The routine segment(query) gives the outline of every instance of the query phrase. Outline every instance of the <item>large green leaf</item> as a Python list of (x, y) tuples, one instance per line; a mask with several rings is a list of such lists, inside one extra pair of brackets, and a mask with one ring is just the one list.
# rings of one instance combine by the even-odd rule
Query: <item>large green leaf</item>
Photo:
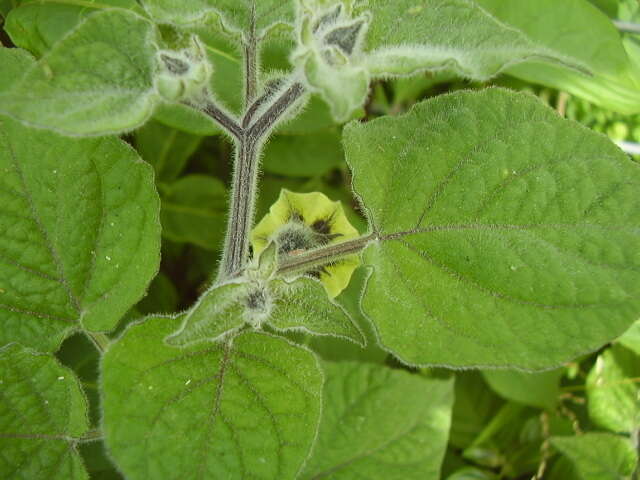
[(0, 47), (0, 63), (3, 69), (0, 78), (0, 94), (10, 88), (11, 86), (23, 73), (27, 69), (33, 64), (34, 60), (32, 56), (27, 51), (17, 48), (6, 48)]
[(317, 442), (300, 479), (317, 479), (326, 478), (346, 480), (420, 480), (439, 479), (440, 468), (446, 448), (453, 400), (453, 380), (431, 379), (382, 366), (353, 362), (323, 363), (327, 378), (324, 391), (323, 415), (319, 430)]
[(588, 433), (579, 436), (563, 437), (551, 437), (551, 444), (571, 461), (581, 478), (585, 480), (622, 480), (629, 479), (638, 461), (637, 454), (628, 438), (604, 433)]
[(160, 244), (159, 201), (153, 185), (153, 173), (150, 166), (142, 162), (131, 148), (116, 138), (72, 139), (45, 131), (29, 129), (5, 117), (0, 117), (0, 273), (0, 309), (2, 313), (0, 328), (0, 346), (13, 340), (40, 350), (55, 350), (65, 336), (75, 330), (107, 331), (113, 328), (130, 307), (142, 297), (149, 282), (158, 270)]
[(194, 174), (185, 176), (166, 186), (162, 190), (162, 204), (161, 217), (163, 228), (163, 235), (172, 241), (192, 243), (206, 249), (215, 250), (221, 247), (223, 242), (227, 215), (227, 190), (222, 181), (214, 177), (200, 174)]
[(590, 419), (599, 426), (615, 432), (632, 432), (640, 427), (640, 357), (633, 352), (619, 345), (614, 345), (599, 355), (594, 366), (587, 377), (587, 394)]
[(504, 370), (486, 370), (482, 372), (484, 377), (493, 390), (505, 398), (527, 405), (544, 408), (553, 408), (557, 404), (559, 393), (560, 381), (565, 369), (556, 369), (543, 372), (530, 373), (524, 372)]
[(89, 16), (59, 42), (37, 62), (33, 64), (11, 88), (0, 96), (0, 110), (26, 123), (70, 134), (103, 134), (131, 129), (143, 123), (150, 115), (159, 98), (154, 88), (155, 62), (155, 30), (150, 22), (129, 11), (117, 9), (97, 12)]
[(112, 456), (126, 476), (130, 479), (258, 478), (280, 480), (294, 479), (307, 456), (315, 437), (320, 414), (322, 375), (313, 354), (282, 339), (263, 334), (247, 333), (236, 337), (232, 343), (205, 344), (183, 349), (166, 346), (162, 340), (177, 327), (180, 319), (155, 317), (133, 326), (105, 354), (102, 366), (104, 425), (107, 443)]
[(427, 69), (431, 70), (452, 69), (463, 76), (476, 79), (488, 79), (510, 65), (531, 59), (573, 62), (570, 58), (531, 40), (520, 31), (505, 25), (489, 15), (472, 0), (429, 0), (418, 2), (414, 0), (397, 0), (390, 2), (383, 0), (372, 0), (366, 7), (374, 16), (367, 34), (365, 49), (368, 50), (366, 64), (373, 75), (404, 75)]
[(364, 124), (349, 124), (344, 133), (347, 158), (354, 171), (354, 187), (364, 203), (376, 239), (364, 250), (364, 262), (373, 268), (361, 305), (375, 324), (382, 344), (409, 363), (459, 366), (480, 365), (491, 366), (512, 365), (530, 369), (547, 368), (594, 349), (621, 334), (637, 318), (640, 308), (640, 199), (640, 168), (604, 137), (561, 118), (535, 98), (498, 89), (475, 92), (460, 92), (424, 102), (402, 117), (378, 119)]
[(13, 9), (7, 17), (4, 28), (14, 44), (29, 51), (37, 57), (41, 56), (51, 49), (54, 44), (63, 37), (87, 16), (100, 10), (116, 7), (141, 11), (135, 0), (72, 0), (58, 1), (47, 0), (39, 2), (20, 1), (20, 6)]
[(153, 17), (162, 22), (186, 25), (191, 24), (209, 22), (213, 25), (219, 25), (223, 31), (237, 35), (250, 32), (252, 25), (255, 24), (256, 32), (262, 33), (279, 26), (284, 26), (294, 22), (295, 4), (293, 0), (191, 0), (187, 2), (180, 0), (143, 0), (144, 6)]
[(555, 65), (530, 62), (510, 68), (507, 72), (528, 81), (564, 90), (610, 109), (628, 114), (640, 112), (640, 68), (631, 63), (615, 27), (606, 16), (586, 0), (540, 0), (524, 2), (515, 2), (508, 0), (475, 0), (483, 7), (502, 21), (521, 30), (536, 42), (581, 61), (594, 75), (588, 76)]
[(83, 480), (89, 479), (76, 448), (77, 441), (88, 431), (87, 404), (79, 383), (72, 371), (60, 365), (51, 355), (37, 354), (14, 344), (0, 350), (0, 476), (5, 479)]

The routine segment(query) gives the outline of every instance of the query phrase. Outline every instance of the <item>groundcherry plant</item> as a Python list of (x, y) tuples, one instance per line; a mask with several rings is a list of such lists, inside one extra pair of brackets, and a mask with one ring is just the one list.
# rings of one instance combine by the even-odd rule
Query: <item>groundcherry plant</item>
[[(598, 87), (615, 81), (605, 63), (540, 38), (516, 12), (538, 8), (572, 28), (573, 15), (555, 15), (540, 2), (496, 0), (110, 0), (99, 3), (72, 0), (61, 2), (0, 2), (10, 48), (0, 48), (0, 478), (85, 479), (101, 469), (91, 462), (110, 464), (126, 479), (439, 479), (452, 417), (454, 377), (444, 369), (496, 368), (544, 372), (558, 380), (555, 368), (600, 348), (623, 334), (640, 315), (640, 167), (605, 137), (559, 115), (532, 95), (503, 88), (459, 90), (414, 102), (408, 110), (371, 115), (372, 86), (400, 78), (432, 78), (444, 72), (451, 77), (484, 82), (504, 72), (552, 86), (576, 85), (593, 101)], [(167, 279), (159, 275), (161, 244), (164, 260), (183, 239), (188, 217), (190, 242), (221, 251), (218, 268), (190, 304), (164, 310), (181, 313), (144, 315), (145, 293)], [(293, 158), (286, 168), (299, 169), (304, 161), (318, 171), (344, 154), (354, 202), (282, 183), (277, 200), (258, 217), (262, 160)], [(640, 414), (632, 405), (613, 433), (592, 433), (579, 437), (550, 433), (539, 450), (546, 459), (553, 448), (569, 462), (596, 450), (614, 452), (621, 478), (634, 470)], [(220, 136), (233, 163), (228, 190), (219, 180), (196, 173), (180, 177), (189, 156), (210, 136)], [(88, 338), (100, 355), (99, 377), (93, 385), (81, 379), (82, 365), (66, 357), (64, 344)], [(595, 22), (593, 37), (611, 35), (612, 23), (585, 0), (565, 2)], [(320, 118), (322, 135), (316, 143), (288, 141), (283, 132)], [(630, 80), (619, 80), (613, 102), (631, 94)], [(323, 159), (324, 148), (341, 132), (338, 153)], [(509, 371), (486, 375), (491, 385), (504, 383)], [(574, 467), (583, 478), (615, 478), (590, 475), (588, 462)], [(221, 212), (194, 221), (195, 207)], [(89, 446), (102, 445), (106, 454), (96, 460)], [(629, 353), (612, 351), (602, 362)]]

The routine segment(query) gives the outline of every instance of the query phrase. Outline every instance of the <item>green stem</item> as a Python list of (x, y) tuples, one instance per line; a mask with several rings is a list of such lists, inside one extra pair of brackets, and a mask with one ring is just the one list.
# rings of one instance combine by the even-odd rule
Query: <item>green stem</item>
[(103, 434), (101, 430), (99, 429), (94, 429), (89, 431), (84, 435), (84, 436), (78, 439), (79, 444), (80, 443), (87, 443), (97, 441), (99, 441), (103, 439)]
[(280, 262), (276, 273), (283, 274), (288, 274), (308, 271), (318, 266), (323, 265), (350, 255), (360, 252), (370, 243), (379, 239), (375, 234), (369, 234), (355, 239), (330, 245), (297, 255), (286, 255)]
[(87, 335), (91, 340), (94, 345), (100, 353), (104, 353), (108, 347), (111, 341), (108, 336), (102, 333), (98, 332), (86, 332)]
[[(231, 204), (225, 241), (225, 245), (219, 279), (232, 277), (238, 274), (244, 267), (248, 259), (249, 251), (249, 235), (254, 221), (254, 209), (257, 187), (259, 161), (261, 150), (266, 138), (277, 123), (301, 98), (304, 94), (304, 86), (295, 81), (273, 98), (263, 112), (252, 122), (245, 118), (240, 126), (241, 132), (238, 137), (232, 184)], [(244, 117), (253, 116), (256, 112), (249, 109)]]

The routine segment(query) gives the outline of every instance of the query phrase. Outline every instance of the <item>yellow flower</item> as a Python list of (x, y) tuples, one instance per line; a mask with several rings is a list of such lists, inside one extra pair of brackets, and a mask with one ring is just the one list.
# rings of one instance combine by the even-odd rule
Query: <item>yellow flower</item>
[[(273, 241), (277, 245), (279, 255), (295, 255), (314, 248), (342, 242), (359, 237), (359, 233), (347, 219), (340, 202), (331, 200), (321, 192), (305, 193), (296, 193), (283, 189), (277, 201), (271, 206), (269, 211), (251, 232), (251, 242), (255, 258)], [(334, 298), (347, 286), (354, 270), (360, 264), (357, 254), (333, 262), (308, 273), (319, 278), (330, 297)]]

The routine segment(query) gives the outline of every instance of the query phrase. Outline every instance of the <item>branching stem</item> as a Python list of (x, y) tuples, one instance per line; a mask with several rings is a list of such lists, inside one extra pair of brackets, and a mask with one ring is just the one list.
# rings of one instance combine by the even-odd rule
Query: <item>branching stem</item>
[[(223, 257), (219, 277), (226, 278), (236, 275), (244, 266), (247, 260), (249, 251), (249, 234), (253, 224), (260, 151), (268, 135), (280, 119), (303, 97), (304, 87), (300, 82), (294, 82), (289, 87), (263, 99), (259, 99), (260, 104), (254, 109), (255, 102), (248, 107), (241, 123), (237, 122), (214, 104), (212, 100), (208, 100), (203, 110), (232, 134), (236, 143), (236, 153), (232, 183), (231, 202)], [(263, 112), (253, 121), (259, 110)]]

